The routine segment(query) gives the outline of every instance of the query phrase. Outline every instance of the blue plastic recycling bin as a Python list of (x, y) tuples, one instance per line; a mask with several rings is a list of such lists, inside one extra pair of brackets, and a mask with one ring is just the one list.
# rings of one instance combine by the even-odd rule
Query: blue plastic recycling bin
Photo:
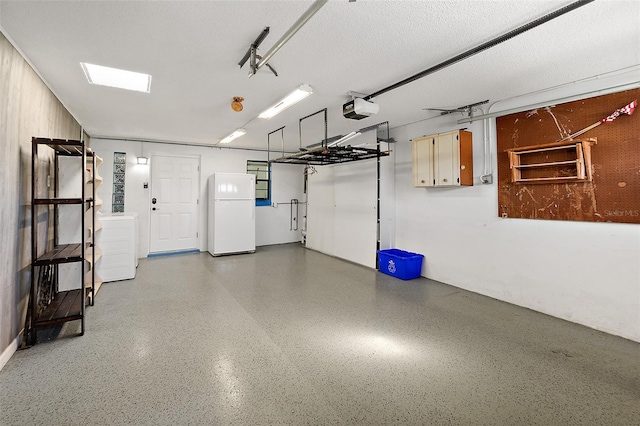
[(393, 248), (393, 249), (378, 250), (379, 267), (379, 271), (388, 275), (404, 280), (414, 279), (420, 277), (424, 255)]

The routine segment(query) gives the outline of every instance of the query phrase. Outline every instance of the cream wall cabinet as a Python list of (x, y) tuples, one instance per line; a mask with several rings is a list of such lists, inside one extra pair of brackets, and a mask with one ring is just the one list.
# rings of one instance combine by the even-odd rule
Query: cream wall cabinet
[(434, 187), (469, 186), (473, 185), (473, 165), (472, 142), (472, 133), (464, 130), (453, 131), (412, 139), (413, 159), (413, 187)]

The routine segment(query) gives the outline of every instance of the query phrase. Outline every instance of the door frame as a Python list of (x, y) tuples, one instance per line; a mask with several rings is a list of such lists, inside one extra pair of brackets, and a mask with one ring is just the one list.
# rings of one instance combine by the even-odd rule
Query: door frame
[[(177, 158), (184, 158), (197, 159), (198, 167), (197, 189), (198, 193), (198, 198), (196, 212), (196, 227), (197, 231), (196, 244), (196, 250), (201, 251), (201, 239), (200, 235), (203, 231), (201, 220), (202, 217), (201, 210), (205, 206), (205, 202), (199, 203), (203, 200), (202, 187), (202, 155), (191, 155), (179, 154), (163, 151), (149, 151), (149, 157), (150, 162), (149, 167), (149, 175), (148, 179), (149, 185), (149, 191), (147, 199), (147, 216), (148, 218), (147, 231), (148, 236), (147, 241), (148, 250), (147, 257), (150, 255), (161, 255), (165, 253), (169, 254), (174, 252), (151, 252), (151, 205), (153, 186), (153, 158), (159, 156)], [(204, 216), (206, 217), (206, 211)]]

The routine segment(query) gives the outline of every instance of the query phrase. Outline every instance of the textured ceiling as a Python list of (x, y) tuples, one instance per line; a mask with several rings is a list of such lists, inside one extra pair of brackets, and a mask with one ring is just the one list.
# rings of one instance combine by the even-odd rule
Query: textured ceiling
[[(248, 63), (242, 70), (236, 65), (266, 25), (272, 30), (258, 51), (263, 55), (311, 5), (313, 1), (233, 1), (162, 2), (134, 1), (103, 2), (99, 1), (0, 1), (0, 25), (4, 33), (17, 45), (90, 135), (134, 139), (178, 141), (212, 145), (238, 127), (246, 127), (247, 134), (231, 144), (236, 147), (266, 149), (268, 133), (284, 125), (287, 150), (298, 149), (298, 119), (327, 107), (329, 137), (388, 120), (392, 128), (438, 114), (424, 107), (457, 107), (490, 98), (491, 102), (627, 67), (640, 64), (640, 1), (597, 0), (497, 46), (433, 74), (375, 98), (381, 113), (357, 122), (342, 117), (342, 104), (349, 100), (348, 90), (369, 94), (397, 82), (566, 5), (570, 1), (329, 1), (269, 62), (279, 72), (277, 78), (265, 67), (248, 79)], [(86, 62), (153, 74), (150, 95), (89, 85), (78, 63)], [(254, 118), (263, 110), (304, 82), (312, 86), (315, 94), (269, 121)], [(306, 144), (323, 136), (315, 121), (303, 130)], [(245, 97), (244, 110), (238, 114), (229, 107), (233, 96)]]

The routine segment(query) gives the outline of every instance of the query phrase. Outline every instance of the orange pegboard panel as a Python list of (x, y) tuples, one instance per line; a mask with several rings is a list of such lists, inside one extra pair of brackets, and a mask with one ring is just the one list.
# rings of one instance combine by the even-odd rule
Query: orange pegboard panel
[[(640, 88), (622, 92), (539, 108), (529, 111), (498, 117), (496, 121), (497, 131), (498, 179), (498, 215), (502, 217), (540, 219), (629, 223), (640, 223), (640, 109), (631, 115), (622, 114), (612, 122), (599, 125), (579, 136), (575, 139), (596, 138), (598, 143), (591, 147), (593, 177), (591, 181), (550, 183), (512, 183), (509, 158), (507, 150), (512, 148), (550, 144), (595, 123), (640, 97)], [(555, 159), (550, 155), (549, 160)]]

